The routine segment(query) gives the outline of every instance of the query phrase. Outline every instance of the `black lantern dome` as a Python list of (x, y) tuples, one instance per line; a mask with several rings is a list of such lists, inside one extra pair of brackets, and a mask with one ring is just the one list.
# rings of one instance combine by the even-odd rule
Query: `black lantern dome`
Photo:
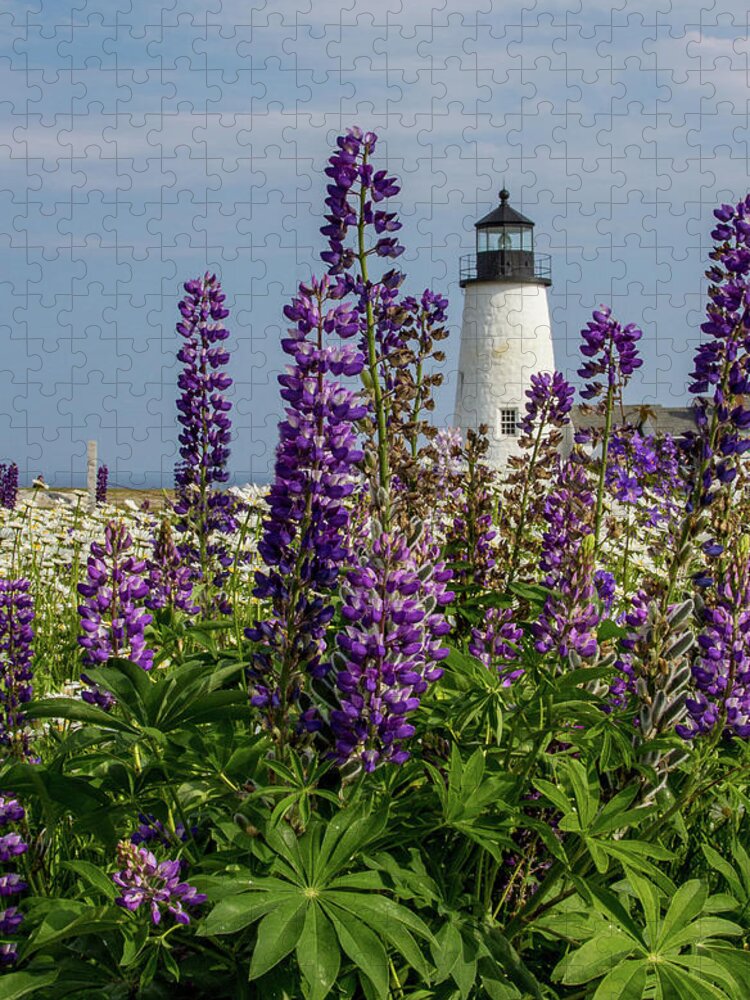
[(472, 281), (495, 281), (524, 282), (551, 285), (551, 269), (549, 255), (539, 255), (534, 253), (534, 223), (509, 205), (509, 193), (504, 187), (499, 193), (500, 205), (476, 223), (476, 253), (461, 257), (460, 283), (462, 287)]

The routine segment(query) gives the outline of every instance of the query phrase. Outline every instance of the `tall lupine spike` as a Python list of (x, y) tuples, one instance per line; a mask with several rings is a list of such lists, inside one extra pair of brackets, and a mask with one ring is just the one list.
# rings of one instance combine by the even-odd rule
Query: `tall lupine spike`
[[(11, 831), (0, 835), (0, 863), (4, 866), (10, 864), (27, 851), (28, 846), (18, 832)], [(25, 816), (25, 811), (16, 799), (5, 795), (0, 795), (0, 829), (4, 830), (10, 824), (21, 822)], [(0, 875), (0, 898), (4, 904), (8, 898), (23, 892), (28, 886), (17, 872), (4, 867)], [(24, 919), (23, 915), (15, 904), (0, 910), (0, 938), (5, 938), (16, 934)], [(13, 941), (0, 940), (0, 966), (11, 966), (17, 961), (17, 946)]]
[(299, 285), (299, 293), (283, 312), (294, 325), (281, 345), (294, 362), (280, 378), (283, 399), (289, 404), (279, 428), (281, 438), (276, 454), (275, 477), (266, 501), (270, 508), (258, 550), (268, 569), (257, 572), (255, 595), (271, 602), (272, 617), (245, 632), (263, 647), (254, 655), (251, 676), (253, 705), (263, 709), (267, 723), (282, 742), (288, 737), (288, 714), (310, 675), (319, 676), (326, 672), (323, 635), (333, 613), (331, 597), (341, 567), (348, 559), (347, 530), (350, 514), (344, 499), (354, 491), (356, 466), (364, 456), (357, 443), (355, 423), (367, 413), (361, 398), (337, 379), (360, 374), (365, 360), (354, 344), (325, 342), (329, 336), (349, 340), (359, 331), (358, 314), (340, 300), (345, 292), (344, 283), (326, 278)]
[[(601, 453), (598, 459), (599, 466), (594, 525), (594, 552), (598, 552), (603, 512), (607, 470), (609, 441), (611, 435), (615, 403), (622, 398), (622, 392), (632, 374), (643, 364), (636, 345), (642, 336), (641, 330), (633, 324), (622, 326), (613, 318), (609, 307), (601, 306), (593, 314), (593, 318), (581, 332), (583, 341), (580, 351), (588, 360), (577, 370), (580, 377), (590, 380), (580, 394), (586, 400), (603, 397), (599, 406), (604, 418), (604, 426), (600, 436)], [(586, 439), (587, 432), (577, 435), (579, 442)]]
[(440, 642), (450, 629), (441, 609), (454, 598), (446, 585), (452, 574), (439, 559), (438, 550), (425, 535), (410, 548), (402, 535), (384, 531), (380, 525), (373, 524), (371, 545), (355, 558), (342, 587), (343, 602), (342, 615), (348, 626), (335, 638), (340, 651), (336, 681), (340, 696), (340, 708), (331, 712), (330, 721), (336, 740), (336, 755), (339, 765), (356, 760), (370, 773), (382, 762), (402, 763), (409, 757), (408, 742), (416, 731), (407, 717), (419, 707), (421, 695), (444, 673), (437, 664), (449, 654)]
[(540, 475), (549, 476), (559, 462), (559, 451), (562, 440), (561, 429), (569, 424), (576, 389), (558, 371), (531, 374), (524, 415), (520, 421), (519, 445), (526, 453), (522, 458), (513, 456), (511, 464), (515, 467), (508, 480), (514, 490), (505, 494), (509, 518), (514, 524), (514, 537), (512, 550), (505, 574), (506, 585), (514, 581), (520, 564), (523, 550), (530, 548), (527, 528), (530, 513), (534, 514), (534, 500), (535, 488)]
[[(207, 614), (212, 603), (209, 593), (210, 584), (220, 588), (227, 575), (227, 567), (232, 561), (220, 536), (236, 527), (233, 515), (233, 499), (228, 493), (215, 489), (215, 485), (227, 482), (229, 475), (227, 467), (231, 437), (230, 402), (223, 395), (233, 382), (224, 369), (230, 356), (225, 344), (229, 334), (222, 321), (230, 314), (224, 303), (226, 297), (216, 276), (207, 272), (203, 277), (184, 283), (186, 297), (178, 303), (182, 319), (175, 328), (184, 341), (176, 357), (184, 366), (177, 381), (182, 394), (177, 400), (178, 420), (183, 427), (179, 436), (181, 461), (175, 469), (176, 512), (180, 517), (177, 528), (188, 535), (181, 548), (184, 554), (194, 560), (202, 589), (201, 604)], [(220, 611), (230, 611), (225, 602), (220, 601)]]
[(585, 473), (580, 465), (570, 460), (563, 464), (556, 489), (550, 493), (545, 503), (544, 514), (548, 526), (543, 538), (540, 567), (544, 574), (543, 583), (551, 590), (538, 621), (532, 625), (536, 649), (543, 654), (555, 649), (565, 659), (571, 654), (589, 660), (597, 656), (598, 648), (596, 633), (599, 618), (594, 602), (596, 595), (594, 572), (594, 542), (591, 514), (593, 499), (587, 487)]
[(95, 499), (97, 504), (106, 504), (108, 496), (108, 485), (109, 471), (106, 464), (102, 464), (97, 468)]
[[(84, 599), (78, 609), (83, 633), (77, 640), (84, 650), (83, 659), (87, 666), (95, 667), (104, 666), (111, 657), (122, 657), (130, 660), (145, 670), (151, 670), (154, 652), (146, 646), (144, 634), (146, 626), (152, 622), (152, 616), (144, 610), (143, 603), (149, 592), (148, 585), (144, 578), (145, 562), (128, 553), (134, 542), (122, 521), (110, 521), (105, 528), (104, 543), (92, 542), (87, 564), (87, 581), (78, 585), (78, 590)], [(82, 692), (83, 699), (106, 709), (115, 701), (110, 693), (91, 685), (91, 690)], [(87, 676), (82, 674), (82, 679), (89, 683)]]
[[(688, 514), (708, 508), (736, 477), (740, 458), (750, 447), (750, 439), (745, 432), (750, 428), (750, 409), (745, 402), (750, 389), (750, 230), (747, 219), (750, 214), (750, 194), (735, 206), (723, 205), (713, 213), (719, 222), (711, 234), (716, 243), (709, 257), (716, 263), (705, 273), (709, 279), (707, 319), (700, 328), (710, 339), (700, 344), (695, 353), (695, 364), (689, 391), (697, 397), (693, 409), (697, 430), (685, 433), (679, 442), (691, 468), (691, 487), (687, 504)], [(686, 518), (680, 547), (696, 532), (695, 519)], [(702, 586), (711, 582), (711, 574), (701, 570), (696, 581)], [(709, 546), (716, 549), (715, 554), (721, 551), (720, 544)]]
[(451, 492), (449, 514), (451, 521), (447, 531), (446, 555), (451, 563), (454, 583), (458, 586), (489, 586), (491, 572), (496, 564), (494, 543), (497, 533), (493, 525), (493, 513), (496, 501), (494, 493), (495, 474), (484, 461), (488, 445), (487, 427), (481, 424), (477, 431), (469, 429), (465, 446), (460, 455), (462, 462), (453, 479), (454, 488)]
[(32, 652), (34, 608), (28, 579), (0, 580), (0, 743), (13, 756), (28, 757), (30, 753), (28, 733), (24, 724), (24, 715), (22, 706), (31, 700), (32, 690)]
[[(365, 471), (371, 476), (374, 496), (383, 498), (378, 515), (387, 528), (390, 519), (391, 453), (397, 431), (391, 419), (397, 367), (404, 348), (402, 328), (409, 314), (398, 300), (398, 293), (405, 276), (394, 268), (374, 283), (368, 276), (368, 257), (396, 258), (405, 251), (395, 238), (382, 234), (396, 232), (402, 227), (396, 215), (374, 206), (401, 191), (395, 177), (388, 177), (385, 170), (374, 171), (370, 161), (377, 144), (377, 135), (354, 126), (337, 139), (337, 150), (330, 158), (325, 172), (334, 182), (328, 186), (326, 225), (320, 230), (328, 240), (330, 249), (320, 255), (329, 266), (329, 274), (339, 276), (346, 292), (352, 291), (357, 295), (361, 338), (360, 346), (368, 368), (362, 379), (371, 399), (372, 415), (368, 422), (372, 436), (377, 439), (376, 460), (368, 461)], [(369, 230), (374, 232), (375, 242), (368, 246)], [(351, 271), (356, 263), (360, 272), (356, 275)], [(353, 246), (346, 245), (350, 237)]]
[(691, 667), (695, 696), (685, 701), (689, 716), (688, 722), (677, 726), (678, 734), (687, 739), (716, 730), (744, 738), (750, 737), (750, 536), (744, 534), (735, 546), (719, 582), (703, 607), (701, 616), (703, 627), (697, 638), (697, 654)]

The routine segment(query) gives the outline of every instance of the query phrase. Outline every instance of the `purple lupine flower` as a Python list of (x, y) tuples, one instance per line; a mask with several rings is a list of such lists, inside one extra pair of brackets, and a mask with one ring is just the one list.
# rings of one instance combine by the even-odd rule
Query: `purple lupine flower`
[(616, 430), (609, 441), (606, 483), (614, 497), (618, 502), (636, 505), (644, 498), (640, 506), (645, 507), (648, 523), (652, 526), (674, 517), (679, 508), (678, 498), (685, 494), (685, 482), (680, 467), (677, 447), (670, 435), (663, 435), (658, 438), (644, 435), (632, 426), (626, 425)]
[(410, 548), (401, 535), (382, 532), (374, 522), (371, 549), (354, 555), (342, 587), (343, 604), (341, 613), (348, 626), (336, 638), (339, 650), (336, 680), (341, 706), (329, 714), (336, 741), (336, 755), (339, 765), (351, 760), (360, 761), (369, 773), (381, 762), (402, 763), (410, 756), (406, 744), (416, 730), (407, 717), (419, 707), (421, 696), (444, 672), (437, 664), (449, 654), (440, 641), (451, 629), (440, 609), (454, 598), (445, 586), (452, 574), (438, 558), (438, 551), (425, 536)]
[(557, 488), (551, 492), (545, 503), (544, 514), (548, 527), (543, 536), (540, 567), (544, 574), (543, 582), (552, 592), (548, 596), (538, 622), (532, 625), (536, 648), (541, 654), (556, 649), (562, 657), (568, 657), (571, 652), (585, 659), (595, 656), (598, 648), (596, 634), (598, 615), (594, 602), (595, 591), (593, 557), (593, 532), (589, 522), (593, 501), (583, 468), (575, 462), (567, 461), (561, 468)]
[(377, 135), (372, 132), (363, 133), (361, 129), (355, 126), (336, 139), (338, 151), (331, 156), (324, 173), (333, 181), (327, 187), (328, 196), (325, 200), (331, 214), (326, 215), (327, 225), (321, 228), (321, 233), (328, 239), (329, 249), (320, 256), (329, 265), (330, 275), (342, 274), (354, 265), (355, 251), (345, 246), (349, 230), (357, 226), (360, 214), (360, 199), (364, 197), (363, 215), (365, 223), (373, 226), (378, 239), (370, 251), (379, 257), (396, 258), (405, 251), (395, 238), (384, 234), (396, 232), (402, 227), (395, 213), (388, 213), (374, 205), (399, 193), (400, 189), (395, 177), (389, 177), (386, 170), (374, 171), (369, 159), (375, 150)]
[[(143, 601), (148, 595), (148, 585), (144, 578), (145, 562), (127, 553), (134, 543), (124, 523), (119, 521), (110, 521), (105, 528), (104, 544), (93, 542), (87, 564), (87, 582), (78, 584), (78, 591), (85, 599), (78, 607), (83, 634), (77, 640), (84, 650), (83, 658), (86, 666), (104, 666), (111, 657), (128, 658), (146, 671), (152, 669), (154, 652), (146, 646), (144, 634), (146, 626), (152, 622), (152, 616), (143, 609)], [(91, 684), (91, 690), (82, 692), (82, 699), (106, 709), (112, 706), (114, 700), (111, 694)], [(82, 679), (89, 683), (86, 675), (82, 673)]]
[[(139, 813), (139, 824), (136, 830), (130, 835), (130, 842), (135, 845), (150, 843), (156, 841), (166, 846), (170, 846), (177, 840), (183, 842), (187, 840), (188, 835), (183, 823), (176, 823), (174, 834), (167, 830), (163, 823), (152, 814)], [(194, 836), (198, 831), (198, 827), (194, 826), (189, 829)]]
[(523, 631), (513, 620), (513, 612), (511, 608), (490, 608), (486, 612), (482, 628), (476, 627), (472, 629), (469, 651), (481, 661), (487, 668), (496, 670), (502, 681), (502, 686), (507, 687), (524, 674), (524, 670), (515, 666), (521, 654), (520, 644), (523, 637)]
[(181, 610), (188, 614), (196, 614), (200, 609), (192, 601), (193, 582), (191, 567), (182, 563), (178, 548), (174, 543), (170, 522), (165, 518), (161, 523), (153, 547), (153, 557), (147, 561), (148, 571), (148, 595), (143, 602), (151, 610), (168, 608)]
[(697, 638), (698, 653), (691, 669), (696, 697), (686, 699), (689, 721), (676, 727), (678, 734), (686, 739), (710, 732), (720, 725), (723, 732), (745, 738), (750, 737), (750, 550), (748, 536), (743, 536), (710, 602), (705, 603), (702, 611), (703, 627)]
[(525, 407), (525, 413), (519, 422), (521, 432), (530, 438), (546, 427), (560, 428), (569, 423), (575, 394), (575, 389), (564, 377), (560, 371), (550, 373), (544, 372), (531, 374), (530, 387), (526, 392), (527, 400)]
[[(267, 710), (269, 723), (297, 697), (307, 673), (317, 677), (325, 672), (323, 633), (334, 612), (329, 596), (337, 582), (339, 569), (348, 560), (347, 535), (349, 513), (345, 501), (355, 487), (355, 466), (362, 458), (353, 425), (367, 413), (359, 395), (338, 382), (339, 377), (360, 374), (365, 361), (354, 345), (343, 343), (324, 344), (324, 337), (352, 338), (359, 330), (357, 313), (339, 301), (344, 293), (343, 283), (326, 278), (299, 285), (299, 293), (284, 312), (295, 325), (281, 344), (294, 363), (280, 378), (282, 398), (289, 404), (279, 428), (280, 440), (276, 455), (275, 478), (266, 500), (270, 510), (257, 548), (268, 569), (257, 572), (255, 596), (271, 601), (272, 617), (245, 631), (247, 636), (263, 646), (253, 657), (251, 703)], [(287, 690), (279, 691), (278, 676), (287, 677)]]
[(28, 734), (24, 726), (24, 716), (22, 706), (30, 701), (32, 693), (32, 652), (34, 609), (27, 579), (0, 580), (0, 744), (10, 748), (12, 753), (25, 757), (29, 756)]
[[(180, 550), (193, 564), (203, 586), (202, 606), (207, 613), (210, 603), (207, 590), (210, 581), (219, 589), (223, 584), (232, 558), (223, 542), (211, 535), (234, 531), (236, 524), (233, 514), (234, 501), (230, 494), (216, 489), (216, 484), (225, 483), (229, 477), (227, 466), (231, 436), (230, 403), (223, 395), (232, 384), (232, 380), (224, 370), (230, 356), (225, 344), (229, 334), (222, 321), (230, 314), (224, 303), (226, 298), (216, 277), (207, 272), (203, 277), (184, 283), (186, 297), (178, 303), (182, 319), (175, 328), (184, 341), (176, 357), (184, 366), (177, 381), (181, 394), (177, 401), (178, 420), (182, 427), (179, 437), (181, 461), (175, 469), (175, 511), (180, 517), (176, 528), (187, 536)], [(225, 612), (231, 611), (224, 600), (218, 609)]]
[(9, 509), (14, 509), (16, 505), (18, 496), (19, 476), (18, 465), (14, 462), (8, 466), (4, 465), (0, 465), (0, 506)]
[(151, 852), (128, 841), (121, 841), (117, 848), (118, 862), (123, 868), (112, 876), (112, 880), (122, 892), (115, 900), (116, 904), (134, 913), (144, 904), (149, 907), (152, 924), (157, 925), (161, 922), (164, 910), (171, 914), (177, 923), (185, 925), (190, 924), (190, 918), (183, 907), (200, 905), (208, 898), (186, 882), (180, 881), (181, 863), (178, 859), (158, 862)]
[[(28, 846), (19, 833), (12, 831), (0, 836), (0, 863), (7, 864), (12, 862), (27, 851)], [(25, 811), (16, 799), (0, 795), (0, 828), (21, 821), (25, 815)], [(15, 905), (0, 911), (0, 936), (11, 936), (17, 932), (23, 921), (23, 915)], [(3, 871), (0, 875), (0, 898), (12, 896), (24, 891), (29, 887), (17, 872)], [(17, 945), (8, 941), (0, 943), (0, 965), (12, 965), (17, 959)]]
[(750, 258), (750, 195), (733, 207), (725, 205), (713, 212), (719, 223), (711, 234), (716, 244), (709, 257), (717, 263), (705, 273), (709, 279), (707, 320), (700, 328), (710, 339), (697, 348), (690, 392), (699, 397), (694, 404), (694, 416), (697, 430), (684, 434), (679, 444), (692, 462), (695, 483), (688, 504), (688, 511), (710, 505), (722, 485), (732, 482), (737, 473), (737, 459), (750, 448), (750, 438), (745, 433), (750, 425), (750, 409), (745, 404), (745, 397), (750, 391), (750, 329), (748, 325)]
[[(580, 349), (582, 354), (591, 360), (586, 361), (578, 371), (580, 377), (591, 380), (581, 392), (583, 399), (593, 399), (605, 392), (607, 387), (622, 386), (642, 363), (636, 345), (643, 332), (632, 323), (623, 327), (611, 317), (611, 308), (602, 305), (593, 312), (593, 318), (581, 332), (584, 343)], [(606, 376), (606, 385), (597, 379), (601, 375)]]
[(630, 607), (618, 616), (618, 624), (629, 627), (630, 631), (620, 640), (618, 654), (614, 664), (619, 672), (610, 686), (609, 699), (612, 707), (624, 707), (628, 696), (636, 693), (636, 679), (633, 661), (633, 651), (639, 638), (639, 631), (647, 621), (651, 599), (645, 590), (640, 589), (629, 597)]
[(613, 574), (606, 570), (597, 570), (594, 574), (593, 580), (597, 595), (602, 605), (602, 609), (605, 615), (609, 615), (613, 607), (616, 591), (616, 582)]
[(109, 470), (106, 464), (103, 464), (98, 467), (96, 479), (96, 486), (95, 499), (97, 504), (103, 504), (107, 503)]

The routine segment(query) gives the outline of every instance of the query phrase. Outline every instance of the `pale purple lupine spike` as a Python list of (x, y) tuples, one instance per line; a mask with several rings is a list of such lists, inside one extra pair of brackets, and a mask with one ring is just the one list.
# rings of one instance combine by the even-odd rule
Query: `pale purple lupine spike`
[(120, 841), (117, 847), (117, 859), (122, 869), (112, 875), (112, 881), (122, 892), (115, 900), (116, 904), (134, 913), (143, 905), (148, 907), (152, 924), (159, 925), (164, 912), (170, 913), (177, 923), (186, 925), (190, 923), (190, 918), (183, 906), (198, 906), (207, 900), (206, 894), (198, 893), (194, 887), (180, 880), (181, 864), (180, 860), (167, 860), (158, 862), (153, 853), (128, 841)]
[(495, 670), (501, 680), (503, 687), (508, 687), (524, 674), (524, 669), (517, 666), (517, 662), (521, 654), (521, 643), (524, 631), (514, 622), (514, 614), (512, 608), (489, 608), (485, 613), (482, 627), (473, 627), (469, 644), (469, 652), (475, 656), (490, 670)]
[[(144, 634), (146, 626), (151, 623), (152, 617), (144, 608), (144, 602), (150, 590), (144, 577), (145, 562), (128, 553), (134, 543), (122, 521), (110, 521), (105, 528), (104, 543), (92, 542), (87, 563), (87, 580), (77, 586), (84, 600), (78, 607), (82, 633), (77, 640), (84, 650), (83, 658), (86, 666), (104, 666), (111, 657), (119, 657), (129, 659), (145, 670), (151, 670), (154, 652), (146, 646)], [(113, 704), (113, 695), (92, 685), (91, 690), (82, 692), (82, 699), (106, 709)]]
[(152, 610), (168, 608), (181, 610), (188, 614), (196, 614), (200, 609), (192, 600), (193, 585), (191, 568), (183, 563), (178, 548), (173, 539), (170, 522), (165, 518), (161, 523), (154, 542), (153, 557), (147, 561), (149, 594), (144, 600), (145, 605)]

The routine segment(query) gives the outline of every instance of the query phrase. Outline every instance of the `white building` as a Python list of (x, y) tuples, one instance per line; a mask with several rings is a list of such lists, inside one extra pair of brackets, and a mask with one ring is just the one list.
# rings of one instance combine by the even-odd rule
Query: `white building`
[(461, 257), (460, 283), (465, 295), (461, 332), (458, 378), (455, 408), (455, 422), (465, 438), (467, 430), (486, 423), (490, 442), (488, 461), (499, 469), (505, 466), (508, 456), (517, 451), (518, 422), (524, 410), (531, 375), (535, 372), (555, 370), (547, 291), (551, 283), (550, 257), (534, 253), (533, 222), (508, 205), (509, 193), (503, 189), (500, 193), (500, 205), (476, 223), (476, 253)]

